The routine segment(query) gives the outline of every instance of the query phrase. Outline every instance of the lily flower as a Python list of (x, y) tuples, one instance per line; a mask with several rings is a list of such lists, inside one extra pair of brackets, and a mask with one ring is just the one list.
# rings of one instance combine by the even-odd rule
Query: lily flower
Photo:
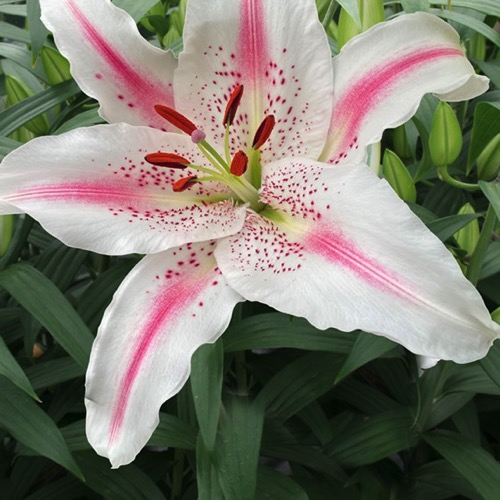
[(463, 276), (452, 256), (395, 194), (363, 164), (367, 145), (379, 141), (385, 128), (397, 126), (411, 117), (425, 93), (432, 92), (449, 101), (469, 99), (487, 90), (487, 79), (476, 75), (459, 46), (459, 37), (447, 23), (424, 13), (407, 15), (377, 26), (348, 43), (332, 62), (326, 35), (318, 19), (314, 0), (216, 0), (189, 0), (182, 52), (179, 59), (150, 45), (140, 36), (132, 19), (107, 0), (40, 0), (43, 22), (52, 31), (58, 48), (70, 60), (72, 73), (82, 90), (99, 101), (101, 115), (110, 123), (34, 140), (7, 155), (0, 169), (0, 213), (28, 213), (65, 244), (109, 255), (147, 254), (119, 287), (100, 325), (87, 374), (87, 433), (90, 444), (116, 467), (131, 462), (157, 426), (159, 407), (182, 388), (189, 375), (191, 354), (202, 344), (214, 342), (228, 326), (234, 306), (242, 300), (260, 301), (280, 311), (306, 318), (319, 329), (364, 330), (388, 337), (417, 354), (464, 363), (483, 357), (499, 333), (477, 291)]

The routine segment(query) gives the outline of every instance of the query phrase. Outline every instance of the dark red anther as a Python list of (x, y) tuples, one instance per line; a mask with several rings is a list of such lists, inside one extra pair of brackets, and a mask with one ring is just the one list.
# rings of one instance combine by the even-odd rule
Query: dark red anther
[(233, 122), (238, 108), (242, 97), (244, 86), (239, 84), (233, 91), (227, 103), (223, 119), (223, 125), (226, 126), (228, 125), (231, 126)]
[(244, 152), (240, 150), (235, 155), (232, 160), (230, 167), (230, 173), (236, 176), (241, 176), (246, 172), (248, 164), (248, 156)]
[(261, 148), (269, 138), (275, 125), (275, 119), (273, 115), (266, 116), (257, 130), (255, 134), (252, 146), (256, 151)]
[(158, 153), (150, 153), (145, 156), (145, 160), (149, 163), (158, 166), (176, 169), (185, 169), (190, 163), (190, 161), (179, 155), (171, 153), (156, 152)]
[(182, 192), (188, 189), (194, 185), (197, 181), (197, 176), (195, 175), (190, 175), (188, 176), (180, 179), (175, 182), (172, 186), (173, 191), (176, 192)]
[(191, 135), (197, 128), (190, 120), (183, 115), (172, 108), (166, 106), (160, 105), (155, 105), (154, 107), (156, 112), (163, 118), (173, 125), (189, 135)]

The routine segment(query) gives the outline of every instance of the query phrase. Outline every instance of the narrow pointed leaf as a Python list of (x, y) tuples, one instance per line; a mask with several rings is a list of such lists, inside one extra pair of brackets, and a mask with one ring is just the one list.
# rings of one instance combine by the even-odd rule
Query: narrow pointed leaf
[(429, 433), (424, 435), (424, 439), (454, 467), (461, 475), (467, 479), (484, 498), (493, 500), (498, 497), (498, 492), (500, 489), (500, 464), (485, 450), (476, 444), (470, 441), (458, 434), (453, 432), (440, 430)]
[(85, 476), (87, 485), (108, 500), (135, 500), (139, 499), (156, 500), (166, 500), (158, 487), (148, 475), (136, 466), (130, 465), (118, 469), (110, 469), (108, 464), (105, 459), (98, 457), (93, 453), (83, 453), (78, 455), (78, 462)]
[(82, 473), (70, 453), (63, 439), (59, 430), (53, 421), (31, 398), (6, 379), (0, 375), (0, 427), (6, 430), (21, 443), (40, 454), (49, 458), (67, 469), (78, 477), (83, 479)]
[(261, 465), (258, 470), (258, 477), (256, 498), (272, 500), (306, 500), (309, 498), (305, 491), (291, 478), (286, 475), (276, 471), (268, 467)]
[(57, 287), (41, 273), (29, 265), (23, 264), (16, 264), (0, 272), (0, 286), (4, 288), (47, 329), (80, 366), (87, 367), (93, 336), (70, 304)]
[(215, 455), (219, 480), (225, 499), (254, 500), (257, 480), (257, 470), (264, 415), (263, 407), (257, 404), (253, 404), (245, 398), (232, 397), (226, 404), (224, 418), (221, 419), (220, 432), (216, 445)]
[(500, 133), (500, 104), (496, 103), (481, 102), (475, 107), (474, 114), (474, 122), (468, 156), (467, 167), (471, 168), (473, 164), (487, 145), (496, 135)]
[(489, 182), (479, 181), (479, 185), (484, 194), (490, 202), (496, 214), (498, 219), (500, 219), (500, 181), (495, 181)]
[(335, 381), (337, 383), (357, 369), (370, 361), (385, 354), (397, 346), (395, 343), (383, 337), (363, 332), (360, 332), (351, 352), (349, 354), (338, 374)]
[(223, 495), (218, 480), (217, 474), (211, 457), (205, 446), (201, 433), (198, 437), (196, 449), (196, 473), (198, 493), (198, 500), (210, 500), (223, 497)]
[(39, 115), (49, 110), (80, 91), (75, 82), (71, 80), (50, 88), (31, 97), (14, 106), (12, 106), (0, 113), (0, 135), (8, 135), (22, 126), (27, 122)]
[(26, 375), (13, 356), (5, 343), (2, 337), (0, 337), (0, 375), (4, 375), (6, 377), (14, 384), (34, 399), (40, 401)]
[(221, 393), (223, 377), (223, 352), (222, 341), (201, 346), (194, 354), (191, 360), (191, 371), (190, 380), (193, 396), (193, 400), (200, 429), (205, 445), (208, 450), (212, 450), (215, 441), (221, 406)]
[(224, 352), (232, 352), (257, 348), (279, 348), (284, 347), (302, 349), (314, 351), (325, 351), (345, 354), (349, 353), (356, 339), (352, 333), (331, 329), (321, 332), (304, 319), (279, 313), (269, 313), (247, 318), (230, 326), (223, 337)]

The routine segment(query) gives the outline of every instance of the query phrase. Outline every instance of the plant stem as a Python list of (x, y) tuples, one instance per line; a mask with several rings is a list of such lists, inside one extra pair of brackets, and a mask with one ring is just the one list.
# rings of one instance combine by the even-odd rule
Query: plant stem
[(441, 180), (456, 188), (465, 190), (470, 191), (477, 191), (480, 189), (478, 184), (474, 184), (462, 182), (454, 178), (449, 174), (446, 166), (438, 167), (438, 174)]

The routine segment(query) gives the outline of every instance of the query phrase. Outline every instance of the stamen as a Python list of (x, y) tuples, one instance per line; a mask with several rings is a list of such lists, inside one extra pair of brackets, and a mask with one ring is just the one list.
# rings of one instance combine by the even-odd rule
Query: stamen
[(197, 144), (204, 140), (206, 137), (206, 135), (203, 130), (199, 129), (195, 129), (191, 134), (191, 139), (194, 144)]
[(230, 173), (238, 177), (242, 175), (246, 172), (248, 165), (248, 156), (244, 152), (240, 150), (235, 155), (231, 163), (230, 169)]
[(257, 130), (255, 134), (252, 146), (256, 151), (261, 148), (269, 138), (275, 125), (275, 119), (273, 115), (266, 116)]
[(238, 108), (242, 97), (244, 86), (239, 84), (233, 91), (227, 103), (223, 119), (223, 126), (231, 126), (233, 122)]
[(175, 182), (172, 186), (173, 191), (176, 192), (182, 192), (188, 189), (194, 185), (197, 181), (197, 176), (195, 175), (190, 175), (188, 176), (180, 179)]
[(191, 162), (181, 156), (175, 154), (169, 153), (158, 152), (156, 153), (150, 153), (145, 156), (145, 160), (149, 163), (158, 166), (176, 169), (185, 169)]
[(156, 112), (162, 117), (170, 123), (181, 130), (191, 136), (197, 128), (190, 120), (183, 115), (172, 108), (166, 106), (160, 105), (155, 105), (154, 107)]

